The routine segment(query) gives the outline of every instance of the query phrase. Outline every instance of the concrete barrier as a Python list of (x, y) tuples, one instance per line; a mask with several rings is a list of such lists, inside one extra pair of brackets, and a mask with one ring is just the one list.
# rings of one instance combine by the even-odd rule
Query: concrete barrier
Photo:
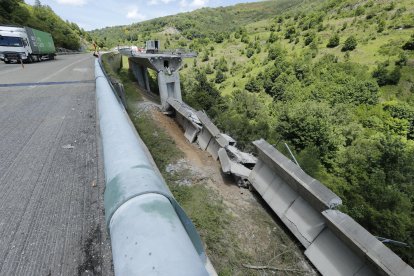
[(259, 140), (252, 143), (257, 147), (259, 160), (252, 171), (249, 177), (249, 181), (258, 192), (302, 244), (307, 248), (324, 228), (325, 226), (324, 220), (320, 212), (341, 204), (341, 199), (318, 181), (312, 178), (305, 173), (293, 162), (278, 151), (264, 140)]

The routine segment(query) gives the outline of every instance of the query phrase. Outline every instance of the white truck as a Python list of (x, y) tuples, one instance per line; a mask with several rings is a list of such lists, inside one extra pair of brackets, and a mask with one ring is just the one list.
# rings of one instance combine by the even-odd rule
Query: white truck
[(23, 61), (28, 63), (50, 59), (54, 59), (56, 50), (54, 44), (51, 34), (27, 27), (4, 26), (0, 26), (0, 60), (2, 60), (6, 63), (17, 62)]

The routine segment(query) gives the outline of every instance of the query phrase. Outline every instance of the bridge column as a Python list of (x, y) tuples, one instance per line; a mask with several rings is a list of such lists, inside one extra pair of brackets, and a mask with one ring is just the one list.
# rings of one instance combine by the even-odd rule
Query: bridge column
[(158, 83), (161, 102), (163, 110), (167, 110), (169, 108), (169, 104), (167, 103), (167, 99), (169, 98), (173, 98), (181, 102), (182, 102), (181, 90), (180, 83), (180, 79), (178, 71), (171, 72), (171, 74), (170, 74), (166, 71), (160, 71), (158, 74)]
[(131, 69), (134, 75), (138, 82), (139, 86), (148, 91), (150, 91), (149, 81), (148, 77), (148, 73), (147, 68), (134, 62), (130, 60), (129, 63)]
[(171, 107), (167, 102), (167, 98), (172, 98), (181, 102), (182, 102), (181, 90), (179, 72), (182, 62), (182, 56), (174, 54), (164, 54), (158, 53), (154, 54), (146, 53), (142, 53), (129, 58), (130, 67), (134, 73), (134, 75), (137, 79), (140, 86), (149, 90), (149, 82), (147, 68), (151, 69), (157, 72), (157, 78), (162, 109), (166, 111)]
[(148, 70), (147, 68), (143, 67), (145, 69), (144, 72), (144, 76), (146, 88), (147, 91), (151, 91), (149, 83)]

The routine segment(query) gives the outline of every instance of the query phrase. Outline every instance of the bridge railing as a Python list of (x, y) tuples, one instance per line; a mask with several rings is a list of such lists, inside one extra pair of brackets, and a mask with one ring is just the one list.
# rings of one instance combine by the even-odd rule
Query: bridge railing
[(110, 233), (115, 275), (214, 275), (214, 271), (208, 262), (199, 236), (193, 224), (171, 194), (158, 170), (155, 166), (145, 146), (132, 124), (125, 110), (117, 99), (104, 73), (98, 60), (95, 65), (97, 101), (103, 150), (106, 185), (104, 200), (106, 222)]

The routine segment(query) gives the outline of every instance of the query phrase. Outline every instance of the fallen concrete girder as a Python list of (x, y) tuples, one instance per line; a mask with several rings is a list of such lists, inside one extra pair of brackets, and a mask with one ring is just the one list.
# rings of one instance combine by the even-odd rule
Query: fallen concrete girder
[(220, 148), (218, 152), (218, 154), (222, 169), (223, 173), (228, 174), (234, 175), (237, 185), (240, 187), (248, 188), (250, 183), (248, 180), (248, 178), (251, 172), (251, 170), (245, 167), (245, 166), (230, 159), (225, 148)]
[(404, 262), (394, 253), (350, 217), (337, 210), (331, 210), (341, 203), (341, 199), (321, 183), (308, 175), (289, 159), (264, 140), (259, 140), (252, 143), (257, 147), (259, 154), (259, 159), (249, 177), (252, 185), (306, 249), (305, 254), (322, 275), (355, 275), (359, 276), (382, 275), (414, 275), (414, 270)]
[(184, 135), (189, 142), (192, 143), (196, 140), (198, 133), (201, 131), (202, 127), (201, 123), (197, 116), (195, 111), (190, 107), (184, 103), (172, 98), (167, 98), (167, 102), (175, 111), (176, 120), (181, 126), (184, 130)]

